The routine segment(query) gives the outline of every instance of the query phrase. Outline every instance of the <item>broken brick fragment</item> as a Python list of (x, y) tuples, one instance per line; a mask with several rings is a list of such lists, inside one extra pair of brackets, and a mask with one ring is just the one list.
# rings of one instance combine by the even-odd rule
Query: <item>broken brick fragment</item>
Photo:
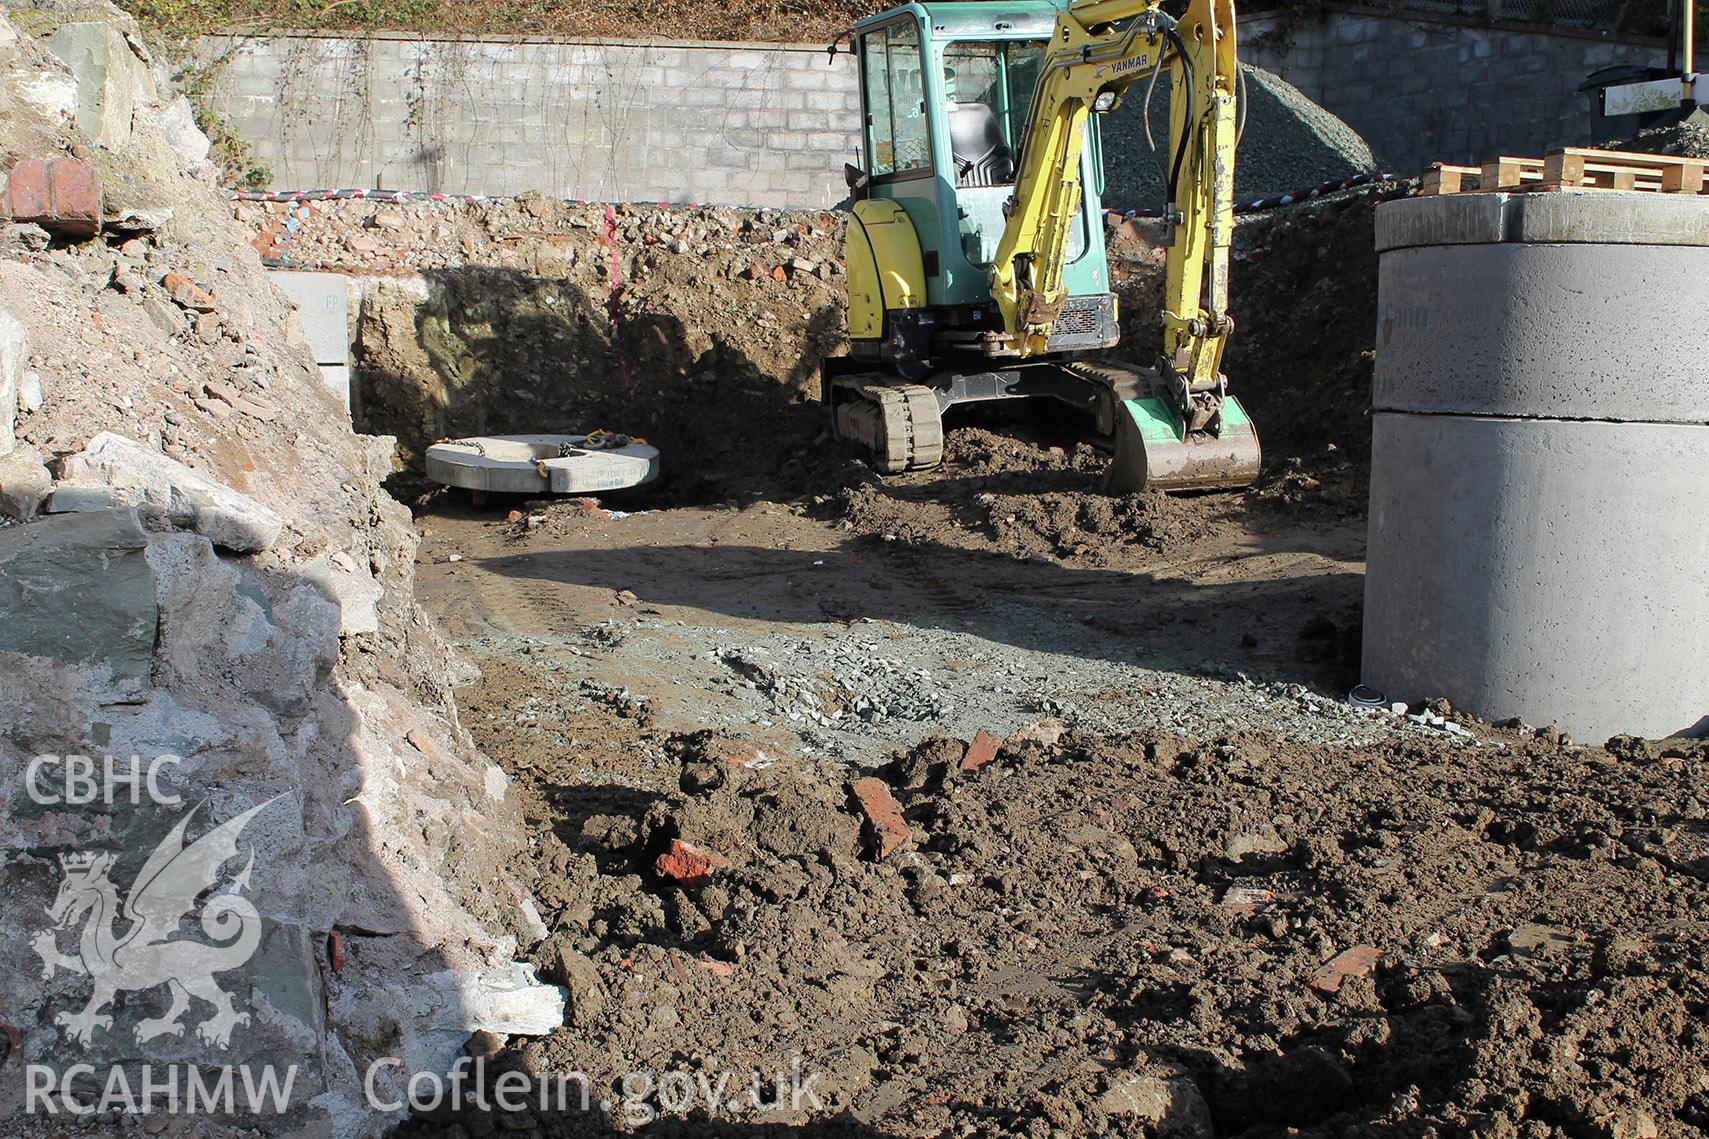
[(733, 966), (728, 963), (713, 959), (703, 959), (693, 962), (696, 966), (720, 978), (730, 978), (734, 972)]
[(654, 864), (654, 872), (661, 877), (687, 887), (705, 885), (717, 872), (730, 868), (730, 862), (716, 852), (674, 838), (666, 851), (658, 856)]
[(781, 283), (787, 282), (788, 278), (787, 272), (783, 266), (779, 265), (772, 270), (772, 274), (773, 279)]
[(960, 771), (969, 774), (976, 773), (995, 759), (1000, 747), (1000, 740), (989, 732), (981, 728), (976, 734), (960, 763)]
[(852, 782), (851, 791), (870, 829), (877, 860), (883, 861), (907, 842), (910, 832), (898, 806), (887, 785), (875, 777), (863, 777)]
[(215, 306), (212, 295), (189, 278), (176, 272), (169, 271), (162, 276), (160, 283), (174, 302), (184, 309), (199, 312), (212, 312)]
[(1308, 985), (1315, 990), (1327, 994), (1338, 993), (1347, 977), (1365, 977), (1376, 968), (1381, 956), (1381, 950), (1371, 946), (1355, 946), (1337, 955), (1318, 967), (1308, 979)]

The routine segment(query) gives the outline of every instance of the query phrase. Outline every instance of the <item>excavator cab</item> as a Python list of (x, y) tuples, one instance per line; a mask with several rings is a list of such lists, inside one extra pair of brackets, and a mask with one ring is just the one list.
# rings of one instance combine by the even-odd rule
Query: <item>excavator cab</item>
[[(854, 224), (859, 234), (887, 224), (907, 224), (919, 249), (919, 277), (911, 265), (885, 266), (875, 281), (871, 260), (860, 257), (850, 290), (853, 357), (895, 365), (931, 362), (936, 348), (959, 342), (975, 353), (1004, 328), (990, 294), (990, 272), (1006, 223), (1005, 206), (1013, 194), (1028, 110), (1059, 5), (1043, 0), (1014, 3), (912, 3), (864, 20), (854, 28), (852, 46), (860, 65), (864, 131)], [(1062, 352), (1103, 348), (1118, 342), (1115, 298), (1110, 294), (1101, 214), (1102, 160), (1095, 129), (1080, 161), (1087, 191), (1074, 219), (1064, 274), (1070, 292), (1054, 347)]]
[[(1086, 116), (1071, 152), (1073, 195), (1054, 207), (1060, 236), (1056, 295), (1034, 316), (1043, 330), (1023, 341), (993, 290), (1022, 183), (1022, 161), (1041, 83), (1068, 2), (958, 0), (904, 5), (863, 20), (851, 31), (849, 48), (859, 63), (863, 130), (859, 162), (846, 168), (853, 203), (847, 238), (849, 353), (825, 360), (822, 397), (831, 407), (834, 434), (866, 446), (877, 469), (887, 473), (933, 468), (942, 460), (942, 412), (959, 403), (1025, 397), (1051, 397), (1085, 412), (1117, 455), (1109, 480), (1113, 490), (1245, 485), (1258, 474), (1257, 438), (1237, 404), (1221, 402), (1214, 424), (1201, 416), (1197, 433), (1179, 392), (1155, 369), (1135, 368), (1090, 357), (1119, 343), (1117, 299), (1111, 289), (1103, 223), (1103, 151), (1097, 115)], [(1206, 428), (1227, 430), (1205, 449)], [(1025, 274), (1034, 255), (1014, 261)]]

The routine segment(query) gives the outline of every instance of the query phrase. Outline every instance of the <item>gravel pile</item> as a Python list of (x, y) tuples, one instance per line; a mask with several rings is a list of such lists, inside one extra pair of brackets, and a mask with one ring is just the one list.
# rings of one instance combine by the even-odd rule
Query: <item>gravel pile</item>
[(1654, 128), (1640, 132), (1634, 139), (1606, 144), (1609, 148), (1636, 152), (1698, 158), (1709, 158), (1709, 123), (1700, 110), (1692, 119), (1670, 126)]
[[(766, 695), (778, 714), (796, 725), (860, 730), (858, 725), (872, 725), (892, 719), (920, 724), (940, 722), (951, 710), (952, 698), (938, 689), (931, 672), (911, 661), (884, 655), (878, 639), (849, 639), (816, 643), (805, 639), (785, 640), (774, 649), (757, 645), (713, 650), (708, 656), (721, 662), (737, 674), (736, 685)], [(783, 671), (793, 663), (818, 670), (811, 676)]]
[[(1351, 127), (1278, 76), (1260, 68), (1244, 66), (1248, 104), (1246, 127), (1237, 156), (1235, 190), (1237, 201), (1252, 200), (1376, 170), (1378, 164), (1369, 146)], [(1120, 210), (1157, 207), (1165, 192), (1158, 161), (1147, 144), (1143, 119), (1143, 85), (1132, 88), (1123, 106), (1102, 120), (1107, 182), (1105, 205)], [(1162, 146), (1168, 132), (1168, 80), (1160, 78), (1151, 113), (1153, 134)]]

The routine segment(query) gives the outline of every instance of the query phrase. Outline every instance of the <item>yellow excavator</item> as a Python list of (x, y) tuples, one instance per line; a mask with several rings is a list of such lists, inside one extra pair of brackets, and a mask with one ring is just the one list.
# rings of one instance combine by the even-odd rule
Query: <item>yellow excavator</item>
[[(1227, 388), (1220, 361), (1234, 322), (1227, 309), (1235, 148), (1242, 105), (1231, 0), (1190, 0), (1177, 17), (1156, 0), (959, 1), (906, 4), (861, 21), (848, 33), (860, 66), (864, 133), (861, 163), (845, 168), (853, 204), (847, 239), (849, 353), (824, 360), (821, 397), (831, 410), (834, 435), (861, 444), (882, 473), (929, 469), (943, 461), (943, 411), (960, 403), (1024, 397), (1051, 397), (1086, 412), (1115, 452), (1106, 485), (1113, 491), (1241, 486), (1256, 480), (1262, 457), (1254, 425)], [(1145, 85), (1147, 137), (1153, 91), (1164, 74), (1169, 78), (1169, 125), (1160, 151), (1167, 250), (1162, 352), (1154, 367), (1137, 367), (1098, 357), (1120, 341), (1105, 245), (1102, 145), (1096, 118), (1115, 109), (1134, 84)]]

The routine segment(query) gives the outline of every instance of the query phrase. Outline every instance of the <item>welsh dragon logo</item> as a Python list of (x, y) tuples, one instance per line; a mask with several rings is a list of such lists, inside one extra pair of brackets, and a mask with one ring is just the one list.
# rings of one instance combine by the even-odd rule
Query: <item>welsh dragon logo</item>
[[(233, 1030), (251, 1019), (214, 980), (214, 975), (244, 965), (258, 948), (262, 926), (256, 909), (244, 896), (255, 860), (253, 847), (243, 868), (224, 891), (208, 898), (198, 914), (201, 930), (214, 944), (177, 935), (200, 897), (217, 886), (221, 868), (238, 855), (238, 838), (251, 819), (277, 800), (279, 795), (217, 827), (187, 846), (184, 832), (202, 804), (188, 812), (145, 861), (122, 902), (110, 875), (116, 857), (110, 851), (61, 855), (62, 879), (56, 900), (45, 910), (54, 927), (36, 936), (32, 947), (42, 961), (42, 977), (50, 980), (59, 968), (93, 977), (93, 992), (81, 1012), (62, 1012), (55, 1018), (69, 1039), (88, 1049), (96, 1028), (112, 1029), (112, 1017), (102, 1012), (119, 992), (168, 986), (171, 1004), (162, 1016), (138, 1021), (133, 1034), (139, 1045), (161, 1036), (182, 1036), (192, 997), (212, 1006), (214, 1011), (196, 1026), (197, 1039), (220, 1049), (228, 1047)], [(71, 928), (83, 920), (75, 954), (61, 953), (54, 931)]]

